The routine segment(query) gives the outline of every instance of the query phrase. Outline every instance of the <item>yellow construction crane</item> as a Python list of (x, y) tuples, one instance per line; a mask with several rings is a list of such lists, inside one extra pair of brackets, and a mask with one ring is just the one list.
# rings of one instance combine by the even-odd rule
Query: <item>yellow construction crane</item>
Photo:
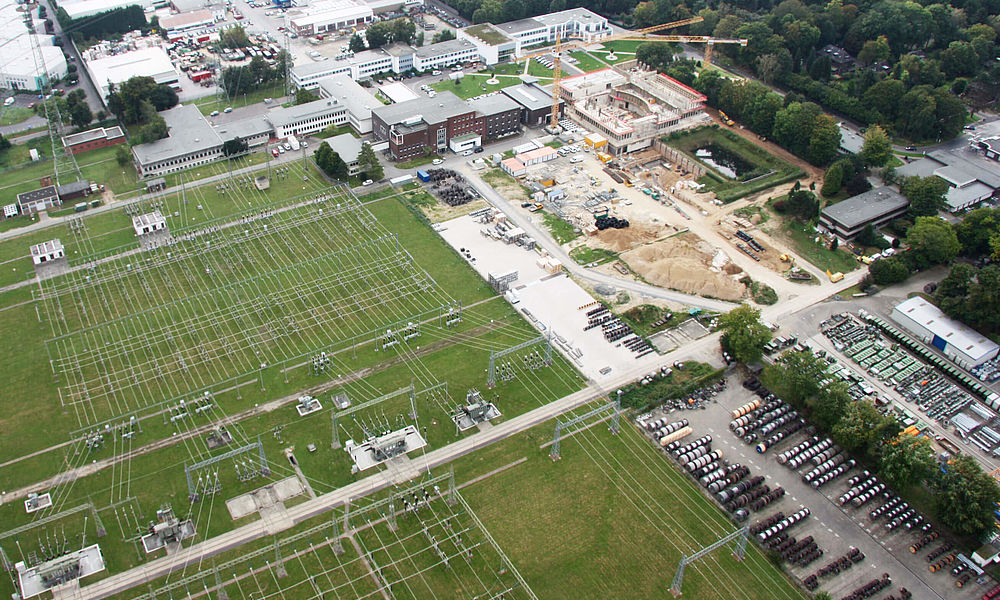
[(518, 62), (548, 55), (553, 55), (553, 77), (552, 104), (549, 130), (553, 132), (558, 130), (561, 70), (561, 51), (581, 48), (594, 43), (602, 43), (619, 40), (637, 40), (708, 44), (705, 54), (705, 62), (710, 65), (711, 49), (714, 44), (732, 44), (747, 45), (747, 39), (725, 39), (706, 36), (676, 35), (649, 35), (656, 32), (701, 22), (704, 18), (696, 16), (691, 18), (604, 37), (594, 42), (573, 39), (563, 43), (562, 38), (557, 39), (554, 47), (520, 56), (512, 60)]

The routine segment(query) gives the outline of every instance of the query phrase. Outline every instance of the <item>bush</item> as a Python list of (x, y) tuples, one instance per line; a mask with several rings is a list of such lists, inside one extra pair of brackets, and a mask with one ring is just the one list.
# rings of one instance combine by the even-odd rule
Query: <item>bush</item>
[(769, 286), (765, 284), (757, 282), (752, 282), (750, 288), (753, 299), (756, 303), (764, 305), (772, 305), (778, 302), (778, 296), (775, 290)]
[(880, 285), (890, 285), (904, 281), (910, 276), (911, 272), (910, 267), (900, 259), (894, 257), (875, 261), (869, 267), (869, 271), (873, 283)]

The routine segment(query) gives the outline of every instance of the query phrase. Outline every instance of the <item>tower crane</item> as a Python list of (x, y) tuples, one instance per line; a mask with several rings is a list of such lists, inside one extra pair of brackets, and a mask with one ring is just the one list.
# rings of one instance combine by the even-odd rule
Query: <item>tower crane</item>
[(650, 35), (665, 30), (701, 22), (704, 18), (696, 16), (686, 19), (604, 37), (595, 42), (571, 39), (564, 42), (562, 38), (557, 38), (553, 48), (526, 54), (513, 59), (515, 62), (529, 60), (540, 56), (553, 55), (553, 66), (552, 104), (549, 130), (553, 133), (558, 132), (559, 103), (560, 101), (561, 57), (561, 51), (582, 48), (588, 45), (619, 40), (634, 40), (685, 43), (707, 43), (704, 63), (711, 64), (711, 48), (716, 44), (737, 44), (746, 47), (748, 39), (732, 39), (690, 35)]

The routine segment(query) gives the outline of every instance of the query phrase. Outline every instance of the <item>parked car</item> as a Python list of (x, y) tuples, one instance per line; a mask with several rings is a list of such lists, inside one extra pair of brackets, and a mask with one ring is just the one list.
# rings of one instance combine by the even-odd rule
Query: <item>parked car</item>
[(442, 159), (438, 158), (432, 160), (432, 165), (439, 165), (443, 163), (444, 162)]
[(362, 181), (362, 186), (369, 186), (373, 184), (374, 182), (372, 181), (374, 180), (368, 179), (363, 182)]
[(218, 110), (217, 110), (210, 112), (210, 117), (214, 117), (219, 115), (220, 114)]
[(274, 148), (272, 148), (271, 152), (274, 157), (278, 157), (279, 156), (279, 152), (278, 149)]
[(223, 112), (226, 113), (231, 113), (233, 110), (233, 108), (231, 107), (226, 107)]

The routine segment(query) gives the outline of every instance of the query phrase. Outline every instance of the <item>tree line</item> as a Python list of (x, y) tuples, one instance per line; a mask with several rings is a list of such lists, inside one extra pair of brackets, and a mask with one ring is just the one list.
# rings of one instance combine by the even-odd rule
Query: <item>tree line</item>
[(771, 139), (791, 152), (816, 165), (827, 165), (838, 156), (841, 137), (839, 128), (834, 120), (823, 112), (820, 106), (811, 102), (799, 102), (789, 98), (783, 98), (759, 82), (730, 80), (715, 70), (703, 70), (693, 82), (693, 87), (705, 95), (709, 105), (722, 110), (760, 136)]
[(117, 8), (94, 15), (75, 19), (70, 18), (67, 12), (61, 6), (56, 9), (56, 16), (63, 30), (70, 33), (76, 43), (86, 40), (97, 40), (106, 39), (132, 31), (139, 30), (145, 32), (150, 31), (150, 26), (146, 19), (143, 9), (137, 5)]

